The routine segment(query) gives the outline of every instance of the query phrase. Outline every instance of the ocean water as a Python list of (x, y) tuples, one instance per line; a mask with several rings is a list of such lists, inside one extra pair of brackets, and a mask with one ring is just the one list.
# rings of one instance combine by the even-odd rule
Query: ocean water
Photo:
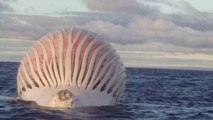
[(18, 120), (16, 119), (25, 120), (43, 120), (47, 119), (52, 120), (67, 120), (71, 119), (78, 120), (137, 120), (209, 120), (213, 120), (213, 72), (207, 71), (178, 70), (131, 68), (127, 68), (127, 74), (128, 76), (126, 89), (122, 97), (121, 103), (116, 106), (110, 107), (109, 106), (103, 107), (93, 107), (73, 109), (63, 109), (59, 110), (53, 109), (42, 108), (30, 103), (24, 103), (12, 101), (7, 99), (3, 96), (13, 97), (17, 97), (16, 86), (16, 76), (17, 70), (19, 63), (0, 62), (0, 96), (0, 116), (0, 120)]

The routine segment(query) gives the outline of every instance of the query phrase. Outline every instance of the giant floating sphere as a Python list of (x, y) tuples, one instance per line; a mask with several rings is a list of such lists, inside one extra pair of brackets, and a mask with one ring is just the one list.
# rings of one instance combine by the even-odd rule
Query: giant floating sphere
[(114, 49), (108, 44), (102, 41), (101, 37), (100, 37), (93, 33), (88, 31), (76, 28), (71, 29), (66, 29), (48, 34), (36, 42), (26, 54), (22, 60), (18, 70), (17, 83), (18, 97), (23, 100), (36, 102), (38, 105), (48, 107), (70, 107), (68, 108), (91, 106), (102, 106), (115, 105), (120, 99), (120, 97), (125, 88), (125, 84), (126, 82), (125, 78), (126, 76), (124, 67), (119, 57)]

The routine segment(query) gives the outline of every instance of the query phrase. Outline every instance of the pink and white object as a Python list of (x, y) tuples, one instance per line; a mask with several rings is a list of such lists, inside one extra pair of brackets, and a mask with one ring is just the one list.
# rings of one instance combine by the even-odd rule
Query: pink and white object
[(26, 54), (22, 60), (18, 70), (17, 81), (18, 97), (23, 100), (30, 101), (35, 101), (38, 105), (42, 106), (51, 107), (65, 107), (72, 108), (76, 107), (95, 106), (103, 106), (114, 105), (119, 102), (121, 94), (122, 94), (125, 88), (126, 79), (125, 69), (119, 57), (114, 49), (108, 44), (102, 41), (100, 37), (93, 33), (88, 31), (76, 28), (71, 29), (66, 29), (48, 34), (36, 42), (32, 47)]

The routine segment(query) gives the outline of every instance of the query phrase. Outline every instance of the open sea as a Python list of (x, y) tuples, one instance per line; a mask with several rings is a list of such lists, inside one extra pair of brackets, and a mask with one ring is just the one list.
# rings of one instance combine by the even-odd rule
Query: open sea
[(61, 110), (42, 108), (32, 104), (26, 104), (9, 100), (2, 96), (17, 97), (16, 86), (16, 78), (17, 70), (19, 63), (4, 62), (0, 62), (0, 96), (0, 116), (0, 120), (67, 120), (71, 119), (76, 120), (213, 120), (213, 72), (209, 71), (178, 70), (156, 69), (132, 68), (127, 68), (127, 82), (126, 89), (122, 97), (121, 103), (116, 106), (112, 107), (93, 107), (73, 109), (63, 109)]

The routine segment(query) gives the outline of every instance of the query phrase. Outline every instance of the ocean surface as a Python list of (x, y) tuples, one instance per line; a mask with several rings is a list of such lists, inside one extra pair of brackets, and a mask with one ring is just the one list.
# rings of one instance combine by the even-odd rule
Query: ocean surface
[(4, 62), (0, 62), (0, 120), (61, 120), (67, 120), (71, 119), (78, 120), (209, 120), (213, 120), (213, 72), (207, 71), (178, 70), (155, 69), (133, 68), (127, 68), (127, 84), (126, 89), (122, 97), (121, 103), (116, 106), (112, 107), (93, 107), (73, 109), (63, 109), (61, 110), (42, 108), (32, 104), (28, 104), (14, 101), (8, 99), (2, 96), (17, 97), (16, 86), (16, 78), (17, 70), (19, 63)]

